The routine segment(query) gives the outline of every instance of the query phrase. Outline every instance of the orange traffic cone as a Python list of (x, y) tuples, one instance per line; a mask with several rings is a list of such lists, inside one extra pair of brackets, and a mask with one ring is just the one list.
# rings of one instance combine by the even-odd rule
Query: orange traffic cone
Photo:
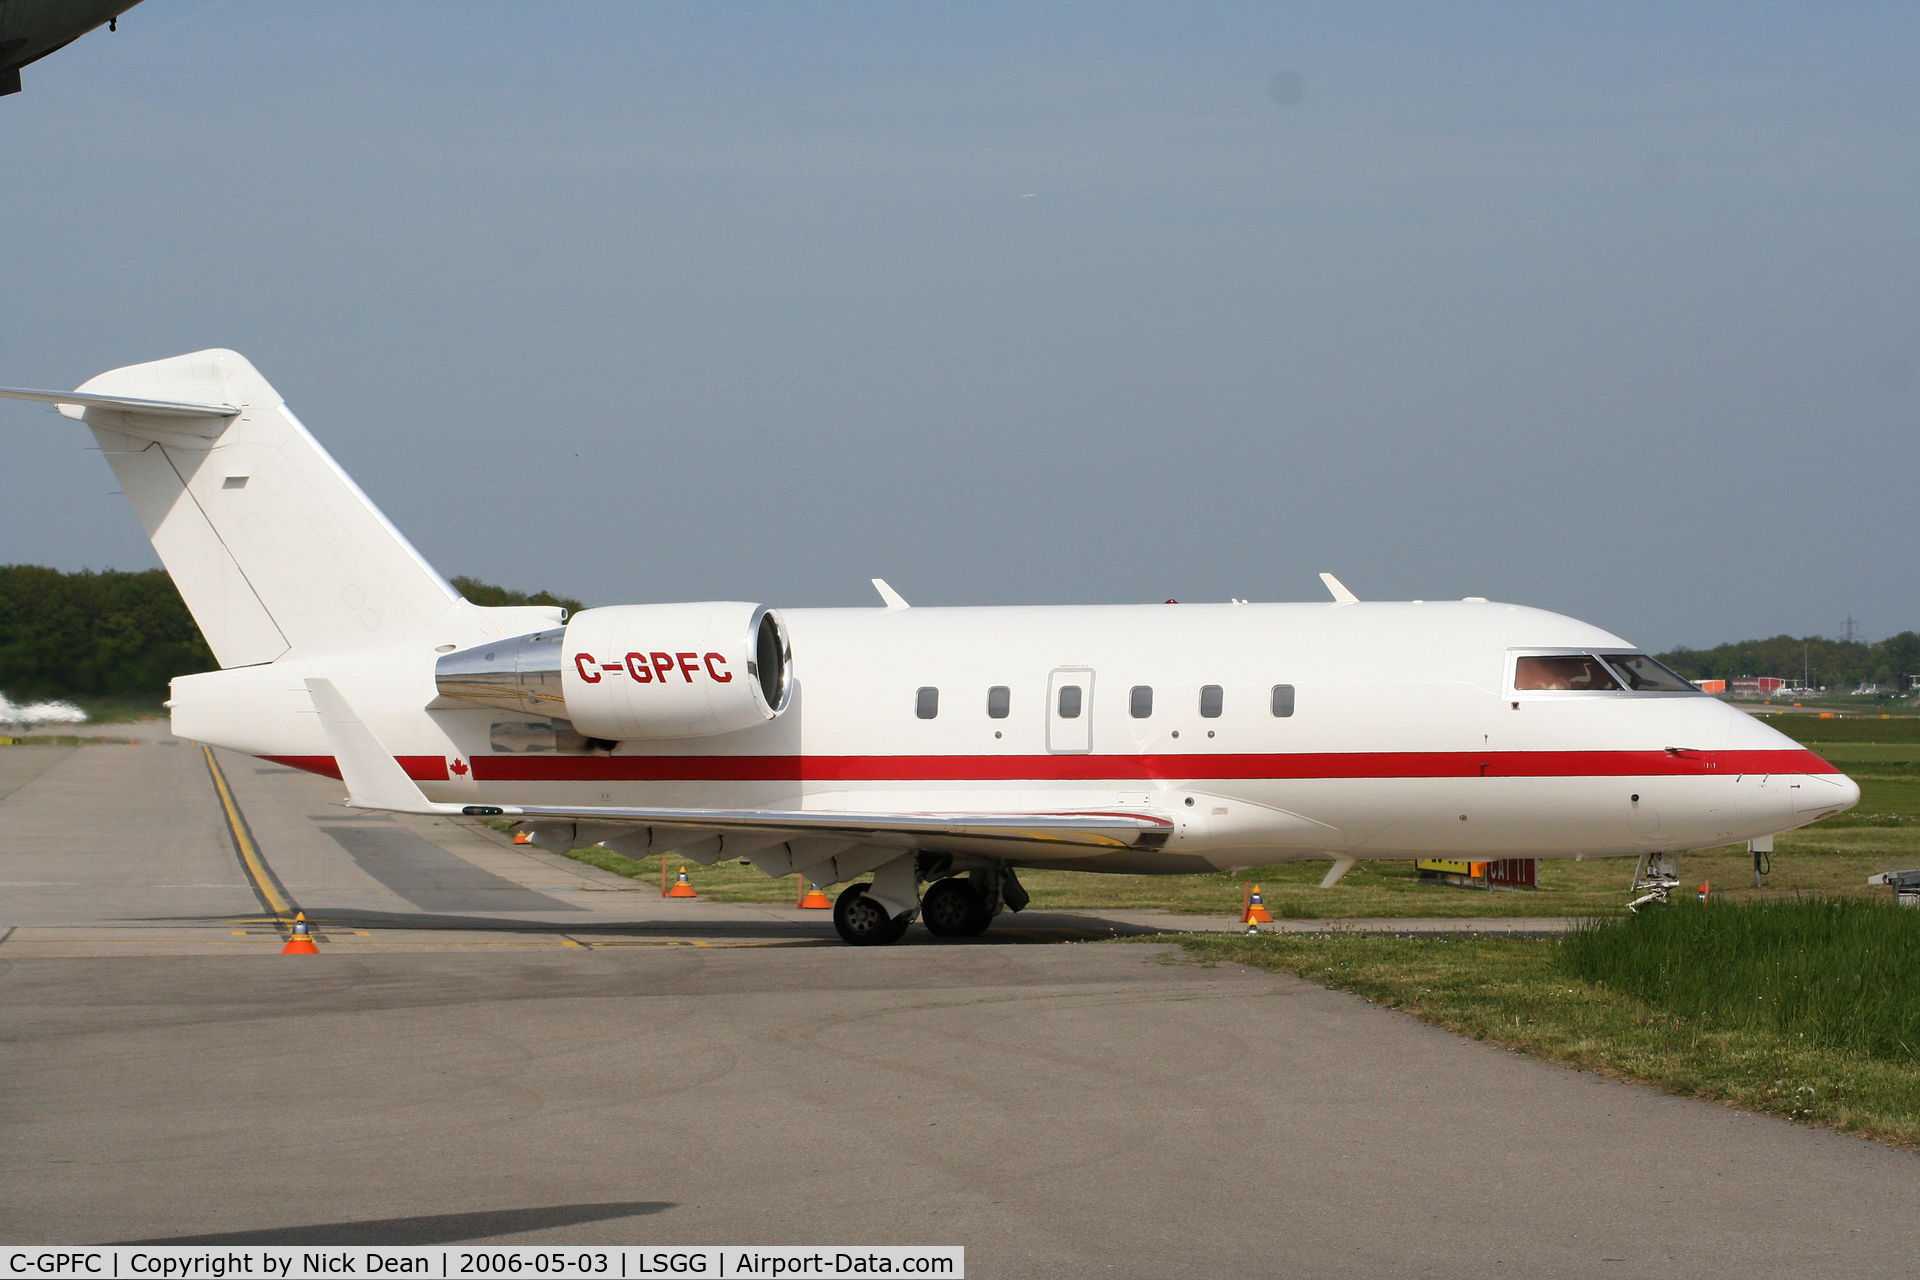
[(799, 905), (803, 909), (831, 909), (833, 904), (818, 885), (810, 883), (810, 890)]
[(683, 866), (679, 871), (677, 880), (665, 896), (672, 898), (694, 898), (698, 896), (691, 885), (686, 868)]
[(532, 842), (528, 833), (524, 831), (516, 831), (512, 838), (511, 843), (517, 845), (530, 845)]
[(1263, 904), (1263, 898), (1260, 885), (1252, 885), (1251, 893), (1243, 910), (1241, 922), (1249, 924), (1269, 923), (1274, 920)]
[(297, 914), (291, 935), (282, 950), (281, 954), (318, 955), (318, 948), (312, 937), (303, 912)]

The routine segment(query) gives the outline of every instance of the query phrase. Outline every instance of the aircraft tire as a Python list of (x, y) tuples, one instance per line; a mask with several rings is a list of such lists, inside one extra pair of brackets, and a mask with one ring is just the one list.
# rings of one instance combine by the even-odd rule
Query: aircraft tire
[(984, 932), (992, 919), (981, 896), (968, 880), (960, 877), (951, 877), (937, 882), (922, 896), (920, 916), (929, 931), (940, 937), (972, 937)]
[(833, 914), (835, 928), (844, 941), (853, 946), (885, 945), (897, 941), (904, 932), (906, 917), (893, 918), (879, 902), (865, 896), (868, 883), (851, 884), (840, 893), (836, 901)]

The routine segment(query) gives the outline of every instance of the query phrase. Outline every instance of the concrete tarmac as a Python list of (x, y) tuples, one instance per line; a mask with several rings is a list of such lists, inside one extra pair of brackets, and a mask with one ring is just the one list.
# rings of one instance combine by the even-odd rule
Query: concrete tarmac
[[(963, 1243), (973, 1276), (1880, 1276), (1912, 1274), (1920, 1232), (1911, 1212), (1920, 1166), (1909, 1153), (1536, 1063), (1281, 975), (1195, 966), (1160, 944), (833, 946), (823, 912), (672, 903), (578, 864), (497, 844), (489, 829), (343, 815), (338, 784), (219, 753), (247, 825), (285, 893), (332, 923), (320, 957), (280, 957), (280, 935), (245, 873), (197, 747), (0, 748), (0, 932), (0, 1122), (0, 1239), (13, 1243), (144, 1241), (262, 1243)], [(1107, 932), (1091, 914), (1002, 938), (1015, 944)]]

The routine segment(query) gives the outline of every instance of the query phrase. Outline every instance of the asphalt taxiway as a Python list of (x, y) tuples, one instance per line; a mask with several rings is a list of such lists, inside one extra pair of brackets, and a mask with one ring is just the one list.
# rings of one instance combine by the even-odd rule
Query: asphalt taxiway
[[(0, 1237), (9, 1242), (514, 1243), (958, 1243), (974, 1276), (1315, 1275), (1884, 1276), (1911, 1272), (1920, 1161), (1903, 1151), (1539, 1064), (1281, 975), (1191, 965), (1162, 945), (1035, 945), (1145, 927), (1086, 914), (1037, 920), (984, 945), (835, 946), (824, 912), (674, 902), (569, 860), (505, 846), (486, 828), (344, 814), (337, 784), (223, 752), (214, 755), (267, 877), (251, 873), (200, 748), (159, 738), (133, 747), (0, 748), (0, 951)], [(319, 957), (280, 957), (275, 893), (330, 922)]]

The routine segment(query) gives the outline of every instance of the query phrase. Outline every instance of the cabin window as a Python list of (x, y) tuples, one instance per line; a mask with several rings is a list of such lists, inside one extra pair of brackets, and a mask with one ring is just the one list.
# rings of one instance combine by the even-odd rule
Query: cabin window
[(938, 713), (939, 691), (937, 687), (922, 687), (917, 690), (916, 701), (916, 714), (918, 718), (925, 720), (935, 719)]
[(1517, 658), (1514, 681), (1515, 691), (1537, 691), (1550, 690), (1573, 691), (1620, 690), (1620, 686), (1604, 663), (1589, 654), (1524, 657)]
[(1272, 687), (1271, 696), (1271, 709), (1273, 717), (1282, 718), (1293, 716), (1295, 700), (1295, 687), (1289, 684), (1280, 684)]
[(1151, 718), (1153, 705), (1153, 689), (1149, 686), (1133, 686), (1130, 691), (1130, 713), (1133, 719)]
[(1605, 661), (1629, 689), (1636, 691), (1682, 692), (1698, 692), (1696, 686), (1645, 654), (1604, 654)]
[(993, 686), (988, 690), (987, 705), (987, 714), (994, 719), (1004, 719), (1008, 717), (1010, 708), (1010, 689), (1006, 686)]
[(1066, 719), (1078, 718), (1082, 712), (1083, 688), (1076, 684), (1067, 684), (1060, 687), (1058, 697), (1058, 713), (1061, 718)]
[(1204, 718), (1217, 718), (1221, 716), (1223, 704), (1223, 688), (1217, 685), (1202, 686), (1200, 693), (1200, 715)]

